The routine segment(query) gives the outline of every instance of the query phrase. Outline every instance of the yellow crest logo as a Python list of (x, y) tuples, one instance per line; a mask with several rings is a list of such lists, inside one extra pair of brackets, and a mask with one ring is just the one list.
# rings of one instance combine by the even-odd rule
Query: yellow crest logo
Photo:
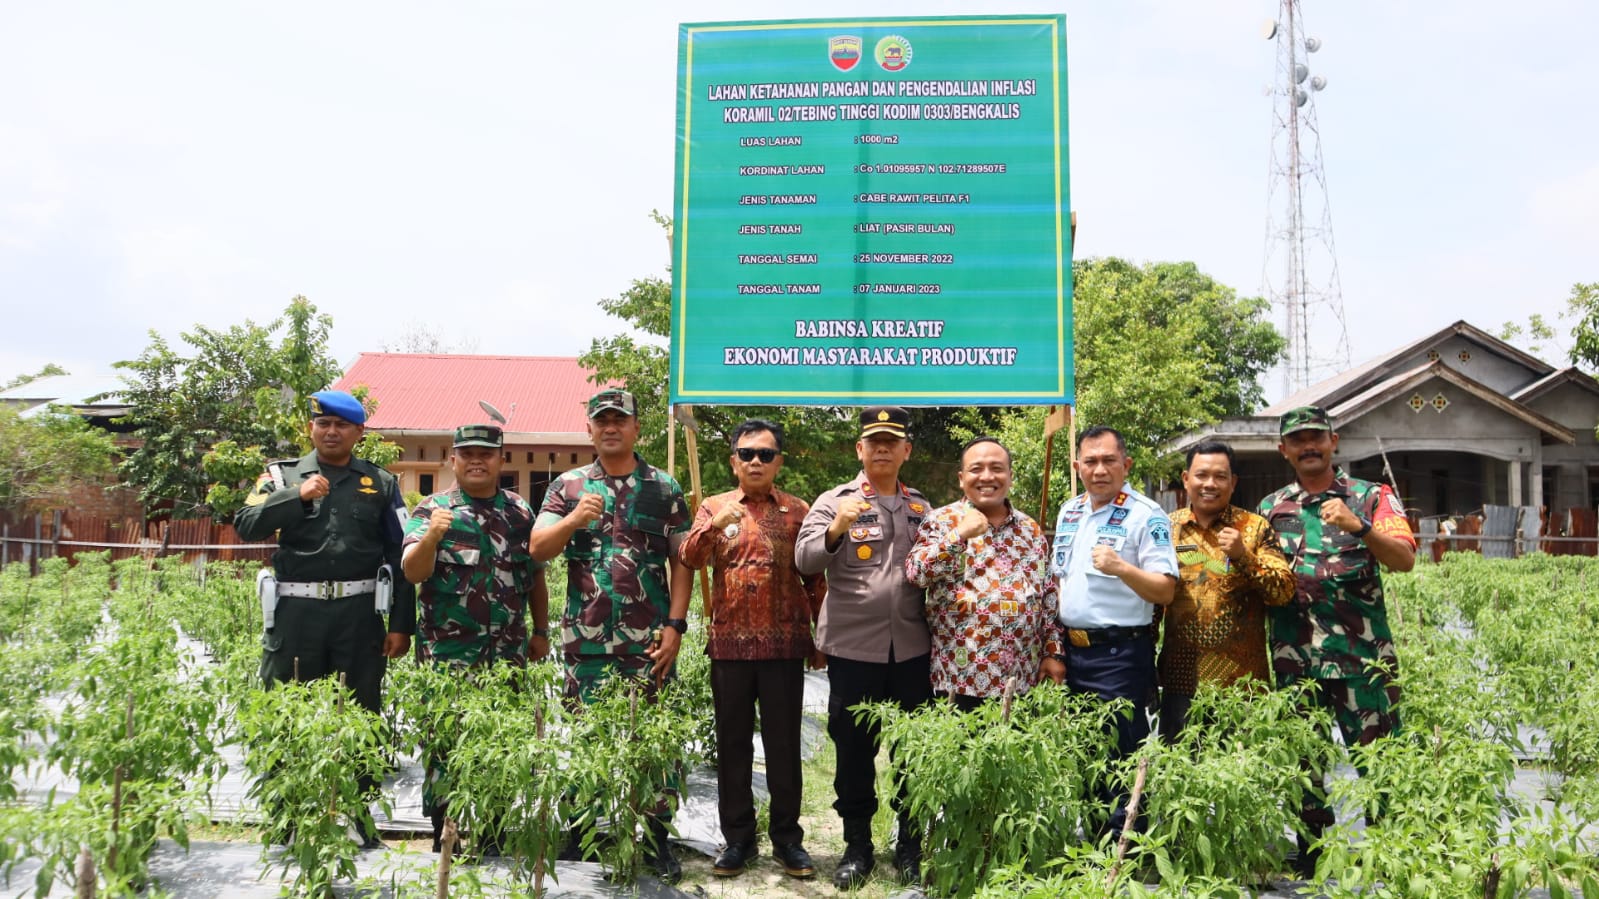
[(369, 487), (373, 485), (373, 479), (369, 476), (361, 476), (360, 483), (362, 486)]
[(880, 411), (877, 417), (877, 421), (887, 421), (890, 417), (888, 411)]

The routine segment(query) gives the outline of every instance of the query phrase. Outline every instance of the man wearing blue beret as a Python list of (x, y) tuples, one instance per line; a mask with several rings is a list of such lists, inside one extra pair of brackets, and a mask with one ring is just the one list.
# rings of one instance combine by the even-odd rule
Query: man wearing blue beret
[[(265, 685), (344, 674), (360, 706), (378, 713), (387, 659), (407, 653), (415, 626), (415, 588), (400, 575), (403, 526), (409, 516), (393, 474), (352, 454), (364, 434), (365, 411), (358, 400), (341, 390), (314, 393), (309, 402), (311, 452), (301, 458), (270, 462), (233, 522), (237, 532), (244, 540), (267, 540), (276, 533), (278, 545), (272, 559), (276, 582), (276, 606), (266, 623), (261, 675)], [(369, 819), (362, 823), (364, 849), (382, 845)], [(375, 772), (356, 772), (369, 792), (376, 792)]]

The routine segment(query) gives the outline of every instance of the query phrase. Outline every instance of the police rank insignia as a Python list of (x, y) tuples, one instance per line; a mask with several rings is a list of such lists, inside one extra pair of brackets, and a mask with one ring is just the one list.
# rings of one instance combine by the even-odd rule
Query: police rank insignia
[(373, 479), (369, 476), (362, 476), (360, 479), (360, 485), (364, 487), (371, 487), (374, 483)]
[(867, 544), (862, 544), (857, 547), (856, 552), (857, 558), (863, 561), (868, 560), (872, 557), (873, 553), (872, 547)]

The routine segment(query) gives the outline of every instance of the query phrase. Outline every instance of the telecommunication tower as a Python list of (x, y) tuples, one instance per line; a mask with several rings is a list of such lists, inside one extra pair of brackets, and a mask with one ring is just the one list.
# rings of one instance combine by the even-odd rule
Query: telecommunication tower
[(1350, 365), (1350, 352), (1341, 294), (1315, 98), (1328, 86), (1326, 78), (1311, 73), (1309, 58), (1321, 48), (1320, 40), (1305, 34), (1300, 0), (1281, 0), (1277, 18), (1266, 22), (1262, 34), (1277, 45), (1275, 80), (1267, 92), (1274, 98), (1263, 280), (1265, 294), (1285, 325), (1287, 357), (1284, 367), (1284, 392), (1286, 396)]

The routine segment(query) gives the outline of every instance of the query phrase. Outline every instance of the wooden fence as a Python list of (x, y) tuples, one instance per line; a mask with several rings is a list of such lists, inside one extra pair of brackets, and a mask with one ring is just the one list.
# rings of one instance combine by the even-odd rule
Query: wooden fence
[(151, 556), (181, 555), (188, 561), (237, 560), (268, 561), (276, 544), (242, 542), (232, 526), (203, 519), (144, 522), (138, 519), (105, 519), (63, 510), (19, 516), (0, 514), (0, 565), (24, 561), (36, 572), (39, 560), (57, 557), (74, 558), (78, 553), (110, 551), (114, 560), (140, 555)]

